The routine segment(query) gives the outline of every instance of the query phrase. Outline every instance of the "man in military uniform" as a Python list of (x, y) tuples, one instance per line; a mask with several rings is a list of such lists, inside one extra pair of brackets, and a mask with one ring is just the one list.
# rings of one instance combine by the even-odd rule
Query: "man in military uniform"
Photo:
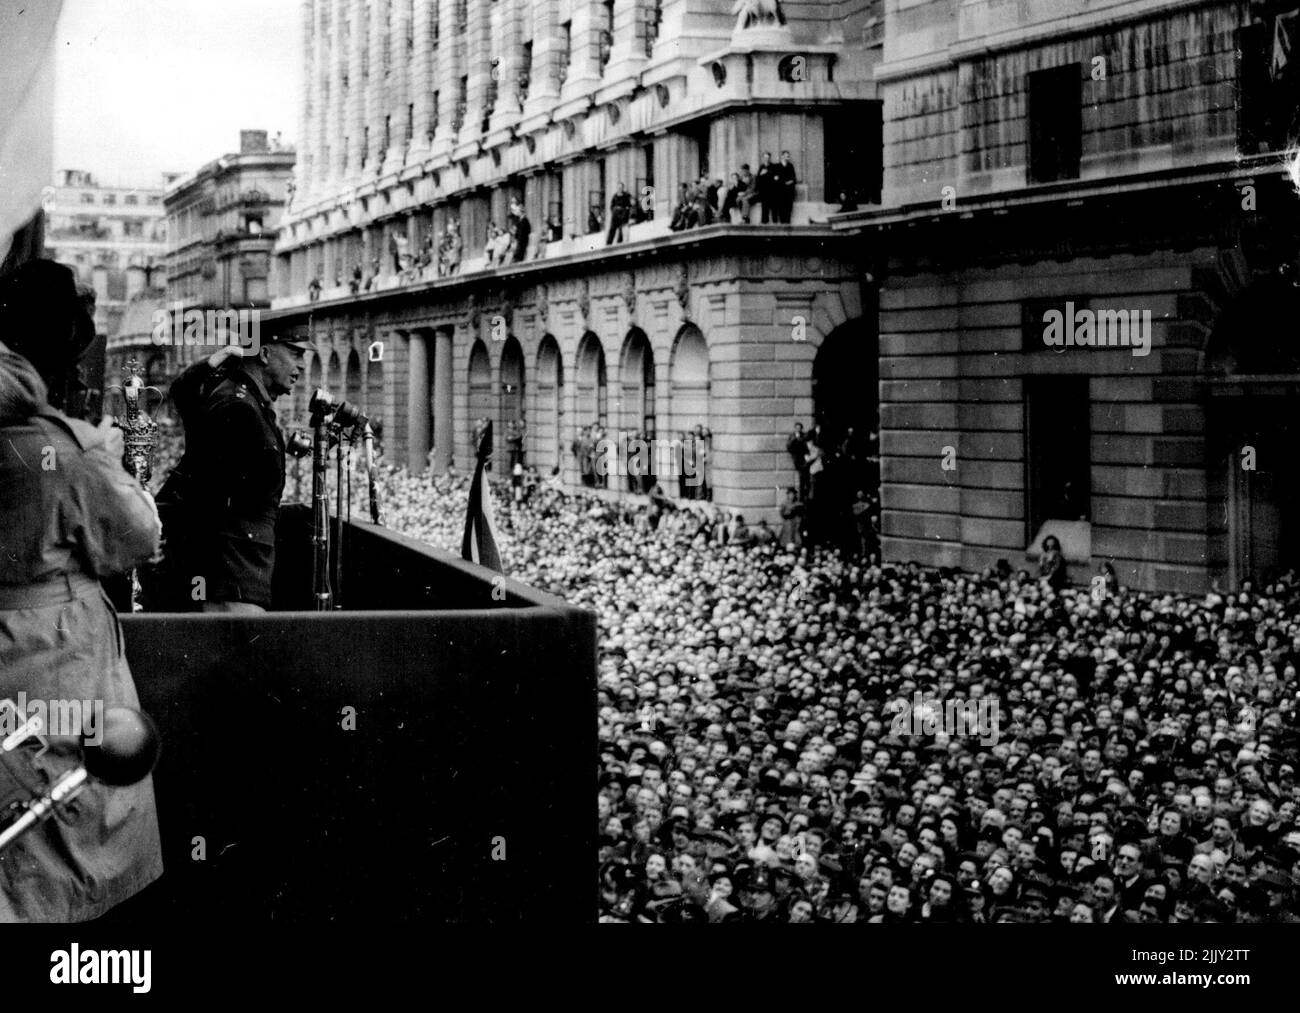
[(253, 354), (243, 354), (237, 345), (194, 365), (173, 383), (171, 395), (185, 429), (186, 452), (157, 497), (167, 549), (165, 608), (223, 612), (261, 612), (270, 606), (276, 523), (285, 480), (285, 444), (272, 406), (275, 399), (290, 391), (300, 374), (302, 355), (311, 345), (286, 338), (270, 338)]

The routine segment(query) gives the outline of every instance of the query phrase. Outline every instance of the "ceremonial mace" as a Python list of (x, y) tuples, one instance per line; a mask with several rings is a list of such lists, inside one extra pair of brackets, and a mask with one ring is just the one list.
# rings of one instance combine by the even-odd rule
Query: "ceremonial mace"
[[(120, 401), (121, 414), (114, 414), (114, 423), (123, 433), (124, 450), (122, 462), (126, 470), (146, 489), (151, 478), (153, 457), (157, 442), (158, 426), (149, 413), (162, 403), (163, 395), (156, 387), (146, 386), (139, 373), (138, 361), (133, 357), (127, 359), (122, 372), (122, 384), (106, 388), (106, 400)], [(137, 569), (133, 568), (129, 573), (131, 611), (142, 611), (139, 597), (141, 590)], [(157, 398), (152, 409), (147, 408), (145, 403), (150, 391)]]

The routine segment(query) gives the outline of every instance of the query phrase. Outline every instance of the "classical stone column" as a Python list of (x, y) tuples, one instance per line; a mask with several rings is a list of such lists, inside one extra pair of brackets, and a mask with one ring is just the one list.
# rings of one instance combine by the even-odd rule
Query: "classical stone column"
[(453, 455), (454, 445), (453, 410), (453, 328), (441, 327), (435, 331), (432, 400), (433, 429), (435, 450), (433, 464), (436, 475), (446, 471)]
[(388, 99), (387, 109), (391, 119), (391, 133), (385, 159), (386, 172), (402, 167), (406, 152), (406, 139), (408, 119), (409, 69), (411, 54), (407, 50), (408, 21), (409, 13), (406, 0), (392, 0), (389, 7), (389, 73), (385, 81)]
[(479, 136), (481, 122), (488, 95), (489, 83), (491, 79), (491, 0), (468, 0), (468, 25), (464, 68), (462, 74), (468, 76), (466, 123), (469, 130), (462, 130), (461, 141)]
[(365, 82), (365, 106), (364, 127), (368, 129), (367, 159), (363, 180), (373, 180), (377, 173), (376, 166), (381, 163), (384, 156), (383, 146), (383, 122), (384, 116), (383, 93), (383, 66), (385, 35), (385, 25), (379, 20), (380, 9), (377, 5), (369, 9), (372, 16), (368, 18), (367, 38), (368, 56), (368, 72)]
[(430, 442), (428, 391), (429, 387), (429, 368), (426, 330), (415, 329), (409, 332), (407, 338), (408, 367), (407, 374), (407, 468), (413, 473), (423, 472), (427, 466), (427, 458)]
[(436, 16), (435, 0), (417, 0), (414, 11), (414, 48), (409, 69), (408, 100), (413, 106), (412, 143), (407, 155), (408, 161), (417, 161), (424, 157), (429, 149), (431, 141), (429, 134), (433, 116), (432, 102), (433, 84), (433, 23)]
[(438, 92), (437, 127), (434, 137), (434, 152), (450, 149), (454, 138), (453, 128), (458, 98), (458, 83), (461, 72), (463, 36), (458, 33), (457, 14), (458, 0), (437, 0), (439, 7), (439, 42), (435, 70), (435, 87)]
[(528, 100), (525, 106), (525, 116), (532, 116), (545, 113), (555, 104), (560, 90), (558, 73), (562, 41), (557, 6), (552, 0), (531, 0), (532, 11), (531, 34), (527, 36), (533, 43), (531, 76)]
[(652, 0), (625, 0), (614, 5), (611, 55), (605, 76), (607, 80), (616, 80), (636, 73), (646, 63), (645, 42), (648, 31), (647, 20), (653, 12)]
[(366, 21), (366, 0), (350, 0), (350, 18), (346, 55), (348, 84), (345, 101), (344, 142), (346, 149), (346, 167), (341, 174), (348, 185), (355, 185), (360, 178), (360, 163), (362, 159), (365, 116), (364, 95), (365, 91), (362, 73), (363, 57), (367, 44), (365, 31)]

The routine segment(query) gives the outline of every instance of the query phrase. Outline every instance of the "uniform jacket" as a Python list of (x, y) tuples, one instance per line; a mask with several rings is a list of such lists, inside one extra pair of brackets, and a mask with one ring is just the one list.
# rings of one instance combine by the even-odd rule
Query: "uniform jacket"
[(157, 498), (165, 527), (169, 568), (183, 589), (193, 588), (195, 578), (202, 575), (205, 601), (245, 601), (265, 607), (270, 606), (276, 523), (285, 481), (285, 446), (268, 393), (258, 380), (236, 364), (216, 373), (203, 360), (188, 369), (172, 386), (172, 397), (185, 429), (186, 451)]
[[(124, 572), (153, 555), (161, 528), (150, 498), (122, 466), (121, 433), (67, 418), (47, 405), (44, 385), (28, 362), (0, 345), (0, 698), (32, 701), (102, 701), (103, 709), (140, 704), (124, 653), (121, 627), (96, 578)], [(114, 789), (92, 781), (64, 813), (30, 831), (0, 854), (0, 922), (73, 922), (95, 918), (155, 880), (163, 870), (152, 778), (131, 786)], [(17, 779), (41, 790), (81, 761), (82, 749), (77, 738), (51, 738), (48, 752), (0, 760), (0, 794)]]

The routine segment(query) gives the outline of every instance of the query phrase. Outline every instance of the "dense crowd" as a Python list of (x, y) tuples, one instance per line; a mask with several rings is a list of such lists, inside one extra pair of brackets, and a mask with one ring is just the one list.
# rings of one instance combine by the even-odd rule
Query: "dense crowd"
[[(1132, 592), (1110, 579), (1077, 589), (1003, 565), (980, 574), (889, 565), (781, 537), (732, 539), (736, 523), (710, 504), (678, 502), (667, 512), (567, 493), (552, 482), (532, 483), (519, 503), (502, 490), (495, 498), (502, 555), (510, 575), (596, 612), (599, 623), (599, 874), (602, 921), (1135, 922), (1294, 921), (1300, 908), (1300, 788), (1296, 785), (1300, 588), (1294, 580), (1194, 598)], [(387, 525), (454, 552), (460, 545), (466, 476), (429, 479), (385, 468), (380, 488)], [(997, 735), (981, 738), (900, 720), (912, 709), (955, 699), (997, 703)]]
[[(522, 505), (497, 496), (503, 557), (511, 575), (595, 611), (600, 623), (600, 885), (603, 921), (1122, 921), (1295, 921), (1300, 880), (1300, 791), (1296, 784), (1300, 588), (1292, 581), (1199, 598), (1134, 593), (1108, 581), (1073, 590), (1004, 566), (979, 575), (875, 564), (816, 547), (792, 550), (775, 539), (728, 542), (719, 537), (720, 512), (687, 504), (652, 528), (649, 509), (600, 502), (544, 484)], [(391, 471), (383, 482), (388, 524), (446, 548), (459, 544), (465, 479), (418, 479)], [(899, 719), (919, 693), (925, 702), (955, 698), (998, 700), (1001, 720), (997, 741), (940, 732), (922, 737)]]

